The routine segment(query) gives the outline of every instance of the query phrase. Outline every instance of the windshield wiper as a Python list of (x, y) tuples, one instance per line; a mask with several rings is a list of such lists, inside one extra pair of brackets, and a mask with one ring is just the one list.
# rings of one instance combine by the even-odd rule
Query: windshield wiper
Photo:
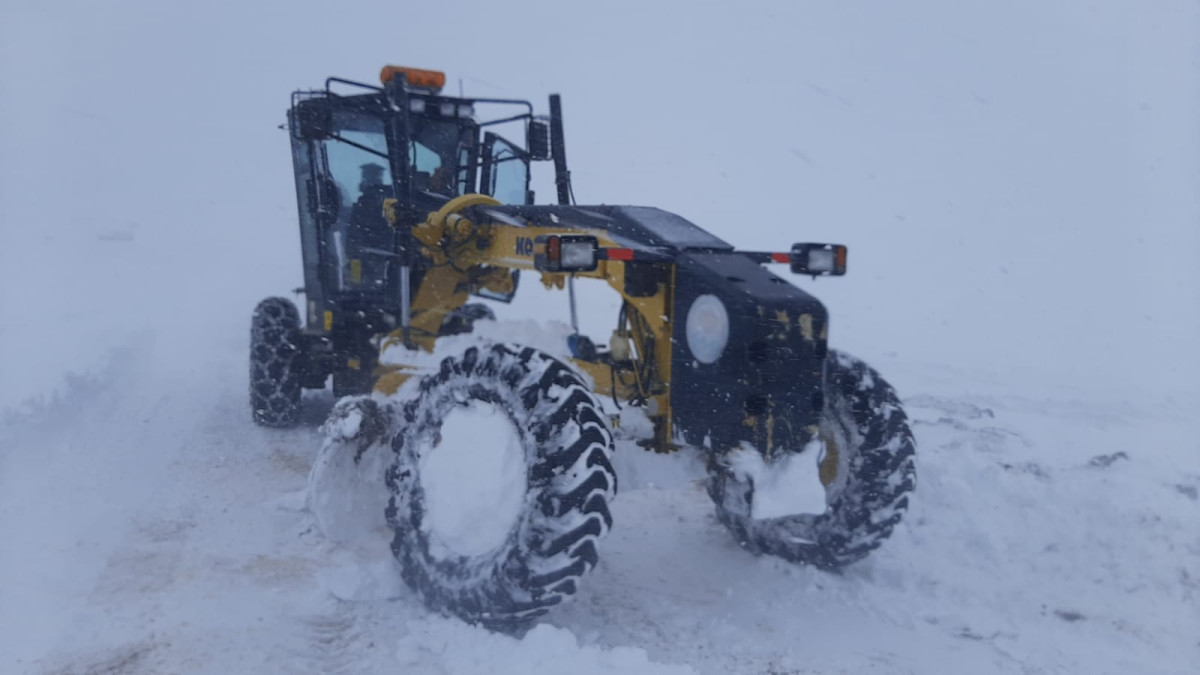
[(330, 137), (338, 141), (377, 156), (386, 160), (390, 160), (389, 156), (385, 153), (381, 152), (369, 147), (353, 141), (344, 138), (337, 134), (331, 134)]

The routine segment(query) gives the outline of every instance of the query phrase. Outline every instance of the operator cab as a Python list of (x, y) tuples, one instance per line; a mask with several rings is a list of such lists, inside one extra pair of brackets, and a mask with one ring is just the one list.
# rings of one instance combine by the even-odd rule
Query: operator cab
[[(547, 159), (548, 127), (527, 101), (442, 97), (443, 73), (388, 66), (381, 72), (381, 87), (330, 77), (324, 90), (295, 92), (288, 116), (299, 208), (307, 310), (306, 333), (329, 334), (347, 309), (367, 320), (378, 333), (401, 313), (400, 298), (418, 286), (426, 265), (408, 230), (452, 198), (469, 193), (487, 193), (505, 204), (524, 205), (534, 201), (528, 185), (530, 160)], [(495, 128), (524, 130), (527, 142), (524, 148), (489, 130)], [(384, 217), (384, 204), (394, 199), (395, 228)], [(499, 118), (481, 122), (476, 112), (500, 110)]]

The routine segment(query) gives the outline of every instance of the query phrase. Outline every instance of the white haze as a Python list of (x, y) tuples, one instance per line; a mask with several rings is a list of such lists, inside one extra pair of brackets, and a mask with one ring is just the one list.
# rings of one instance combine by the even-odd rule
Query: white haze
[[(671, 664), (704, 672), (992, 672), (1181, 671), (1200, 660), (1197, 522), (1200, 450), (1194, 431), (1200, 390), (1200, 9), (1195, 2), (737, 2), (173, 3), (0, 1), (0, 672), (86, 671), (127, 659), (129, 672), (268, 672), (330, 669), (465, 672), (490, 653), (498, 670), (530, 668), (540, 653), (579, 659), (598, 672)], [(371, 82), (385, 62), (441, 69), (468, 95), (530, 98), (544, 112), (546, 92), (563, 94), (569, 160), (579, 203), (651, 204), (680, 214), (744, 249), (784, 250), (795, 241), (835, 241), (851, 247), (846, 278), (796, 281), (831, 309), (831, 343), (876, 365), (897, 387), (917, 425), (919, 489), (909, 520), (871, 560), (840, 578), (741, 553), (690, 484), (691, 458), (619, 457), (624, 478), (613, 533), (579, 599), (520, 643), (430, 616), (378, 566), (307, 534), (300, 493), (319, 444), (314, 424), (278, 434), (253, 427), (243, 398), (249, 314), (257, 300), (301, 285), (296, 207), (284, 120), (289, 94), (335, 75)], [(523, 297), (508, 318), (567, 321), (566, 295)], [(614, 318), (612, 299), (582, 288), (584, 323), (602, 341)], [(540, 202), (554, 199), (548, 166), (534, 176)], [(319, 651), (332, 630), (340, 652)]]

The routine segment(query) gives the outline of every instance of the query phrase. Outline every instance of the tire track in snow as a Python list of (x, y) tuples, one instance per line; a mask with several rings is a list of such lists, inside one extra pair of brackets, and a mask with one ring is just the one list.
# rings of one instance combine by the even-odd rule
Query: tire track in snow
[(295, 618), (295, 644), (290, 648), (292, 659), (286, 670), (297, 673), (353, 673), (364, 672), (362, 654), (369, 649), (374, 647), (360, 626), (360, 614), (362, 609), (348, 602), (327, 598), (327, 611)]

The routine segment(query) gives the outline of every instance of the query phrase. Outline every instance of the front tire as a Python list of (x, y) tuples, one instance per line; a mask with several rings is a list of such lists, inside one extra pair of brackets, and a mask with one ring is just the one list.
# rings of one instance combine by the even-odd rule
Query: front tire
[(895, 390), (864, 362), (830, 349), (827, 359), (825, 411), (819, 429), (831, 453), (821, 465), (822, 481), (826, 483), (826, 511), (820, 515), (805, 514), (755, 520), (748, 515), (754, 487), (717, 461), (713, 463), (707, 490), (716, 504), (717, 516), (744, 548), (756, 553), (776, 555), (790, 561), (812, 565), (833, 572), (865, 557), (889, 537), (908, 507), (908, 495), (915, 487), (914, 440)]
[[(393, 495), (385, 515), (394, 532), (392, 547), (405, 582), (419, 593), (430, 608), (494, 629), (508, 630), (523, 626), (575, 593), (579, 579), (597, 564), (597, 545), (612, 525), (609, 504), (616, 492), (616, 476), (610, 461), (614, 444), (600, 405), (576, 372), (560, 361), (537, 350), (510, 345), (474, 346), (459, 356), (443, 359), (438, 373), (422, 379), (417, 396), (404, 404), (399, 414), (400, 432), (392, 439), (397, 461), (385, 477)], [(424, 457), (437, 451), (444, 421), (450, 413), (472, 405), (493, 406), (510, 420), (524, 454), (525, 494), (517, 517), (500, 544), (485, 552), (465, 555), (446, 545), (435, 531), (421, 474)]]
[(263, 426), (272, 427), (290, 427), (297, 423), (301, 406), (302, 356), (291, 341), (291, 336), (299, 329), (300, 321), (298, 312), (294, 304), (285, 298), (273, 297), (261, 301), (252, 314), (250, 357), (250, 405), (254, 421)]

